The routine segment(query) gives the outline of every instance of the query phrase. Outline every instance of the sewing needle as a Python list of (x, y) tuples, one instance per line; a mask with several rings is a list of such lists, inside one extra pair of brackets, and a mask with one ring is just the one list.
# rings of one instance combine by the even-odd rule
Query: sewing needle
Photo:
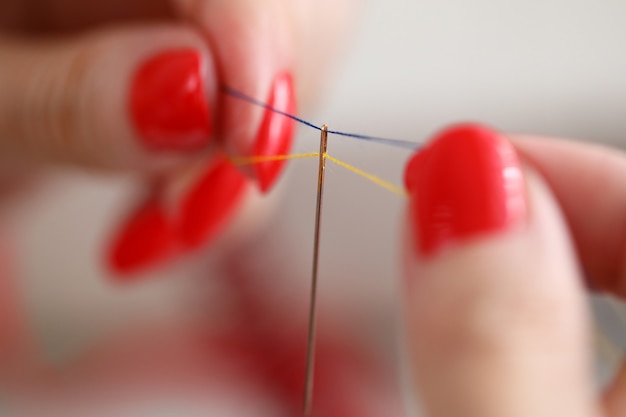
[(316, 303), (317, 281), (319, 257), (320, 228), (325, 169), (325, 165), (327, 146), (327, 137), (328, 127), (324, 124), (321, 129), (319, 158), (316, 213), (315, 219), (314, 242), (310, 298), (309, 315), (308, 335), (305, 378), (304, 407), (304, 416), (307, 417), (311, 416), (314, 371), (315, 328), (316, 316)]

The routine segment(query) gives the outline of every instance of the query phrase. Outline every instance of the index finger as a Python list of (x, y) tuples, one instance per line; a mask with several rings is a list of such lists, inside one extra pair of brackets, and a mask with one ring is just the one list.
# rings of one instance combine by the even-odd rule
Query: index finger
[(591, 288), (626, 298), (626, 271), (625, 267), (626, 255), (626, 156), (623, 152), (600, 145), (549, 138), (525, 136), (512, 137), (515, 146), (523, 159), (539, 171), (552, 190), (562, 209), (573, 237), (578, 255)]

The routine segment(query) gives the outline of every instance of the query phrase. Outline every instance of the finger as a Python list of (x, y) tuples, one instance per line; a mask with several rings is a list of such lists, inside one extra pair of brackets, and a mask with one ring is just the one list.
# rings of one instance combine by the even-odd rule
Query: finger
[(247, 180), (227, 158), (221, 156), (212, 158), (197, 169), (189, 172), (187, 177), (156, 186), (152, 193), (126, 218), (112, 240), (107, 256), (107, 263), (116, 274), (118, 279), (135, 279), (139, 277), (137, 273), (163, 264), (169, 261), (177, 254), (188, 252), (210, 244), (222, 234), (243, 205), (249, 189)]
[(562, 208), (575, 242), (584, 271), (590, 280), (592, 288), (611, 292), (622, 297), (626, 296), (626, 158), (623, 153), (598, 145), (543, 138), (519, 137), (514, 139), (514, 143), (524, 159), (542, 174)]
[[(203, 1), (199, 0), (176, 0), (175, 4), (182, 15), (196, 22), (208, 39), (214, 50), (217, 70), (223, 85), (236, 90), (265, 103), (277, 110), (293, 114), (296, 110), (293, 74), (294, 67), (292, 38), (289, 26), (291, 21), (285, 2), (270, 0)], [(232, 154), (243, 156), (266, 156), (286, 154), (291, 150), (295, 126), (293, 120), (271, 110), (263, 108), (227, 94), (220, 94), (220, 106), (219, 123), (216, 127), (221, 141)], [(256, 180), (261, 190), (265, 192), (270, 190), (284, 169), (285, 161), (273, 161), (253, 165), (243, 169)]]
[(473, 125), (462, 125), (443, 132), (411, 160), (405, 174), (410, 195), (408, 237), (406, 254), (408, 338), (417, 392), (429, 416), (547, 416), (562, 415), (588, 417), (596, 414), (591, 378), (588, 347), (588, 314), (585, 308), (579, 273), (570, 249), (570, 243), (557, 206), (542, 180), (531, 171), (523, 169), (511, 144), (495, 132)]
[(86, 166), (123, 169), (154, 170), (185, 160), (207, 147), (212, 135), (210, 108), (216, 97), (216, 84), (211, 56), (202, 39), (190, 29), (169, 25), (127, 29), (111, 29), (71, 40), (48, 42), (22, 41), (0, 38), (0, 122), (0, 154), (4, 159), (70, 163)]

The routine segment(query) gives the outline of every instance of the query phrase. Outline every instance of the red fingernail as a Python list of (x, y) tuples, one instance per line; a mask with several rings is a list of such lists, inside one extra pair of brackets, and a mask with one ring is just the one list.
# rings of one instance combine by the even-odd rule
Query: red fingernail
[(117, 274), (128, 274), (136, 272), (164, 261), (172, 254), (175, 244), (175, 230), (165, 211), (157, 201), (151, 200), (142, 206), (130, 217), (113, 242), (109, 255), (108, 264)]
[(205, 146), (211, 138), (211, 126), (209, 108), (206, 97), (204, 78), (205, 71), (202, 56), (198, 51), (190, 49), (167, 51), (151, 58), (140, 67), (135, 75), (130, 94), (130, 112), (139, 135), (147, 147), (154, 150), (193, 150)]
[(244, 194), (247, 179), (234, 167), (232, 163), (224, 158), (219, 158), (205, 174), (199, 178), (197, 183), (193, 186), (183, 200), (181, 205), (180, 238), (184, 246), (188, 248), (194, 248), (206, 243), (216, 236), (231, 218)]
[[(284, 155), (290, 152), (292, 144), (294, 131), (294, 121), (290, 118), (266, 108), (256, 139), (253, 149), (253, 156), (265, 156)], [(270, 106), (277, 110), (291, 114), (295, 114), (295, 100), (292, 77), (289, 73), (283, 73), (275, 79), (268, 102)], [(274, 184), (287, 162), (283, 160), (255, 164), (253, 168), (262, 192), (268, 192)]]
[(516, 152), (510, 143), (496, 132), (477, 125), (465, 124), (450, 128), (440, 134), (426, 147), (414, 156), (408, 165), (405, 180), (411, 199), (409, 212), (413, 223), (412, 227), (418, 242), (418, 250), (425, 255), (432, 254), (447, 244), (501, 231), (526, 219), (527, 209), (524, 180)]

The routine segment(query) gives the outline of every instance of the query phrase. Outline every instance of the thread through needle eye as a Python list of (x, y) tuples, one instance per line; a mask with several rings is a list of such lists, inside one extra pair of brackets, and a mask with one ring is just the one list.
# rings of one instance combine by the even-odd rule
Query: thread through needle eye
[(310, 299), (307, 350), (305, 380), (304, 405), (304, 417), (311, 417), (314, 375), (315, 351), (316, 300), (317, 292), (317, 283), (319, 259), (320, 228), (321, 224), (321, 216), (323, 196), (328, 130), (327, 126), (323, 125), (321, 129), (319, 158), (317, 192), (314, 238)]

